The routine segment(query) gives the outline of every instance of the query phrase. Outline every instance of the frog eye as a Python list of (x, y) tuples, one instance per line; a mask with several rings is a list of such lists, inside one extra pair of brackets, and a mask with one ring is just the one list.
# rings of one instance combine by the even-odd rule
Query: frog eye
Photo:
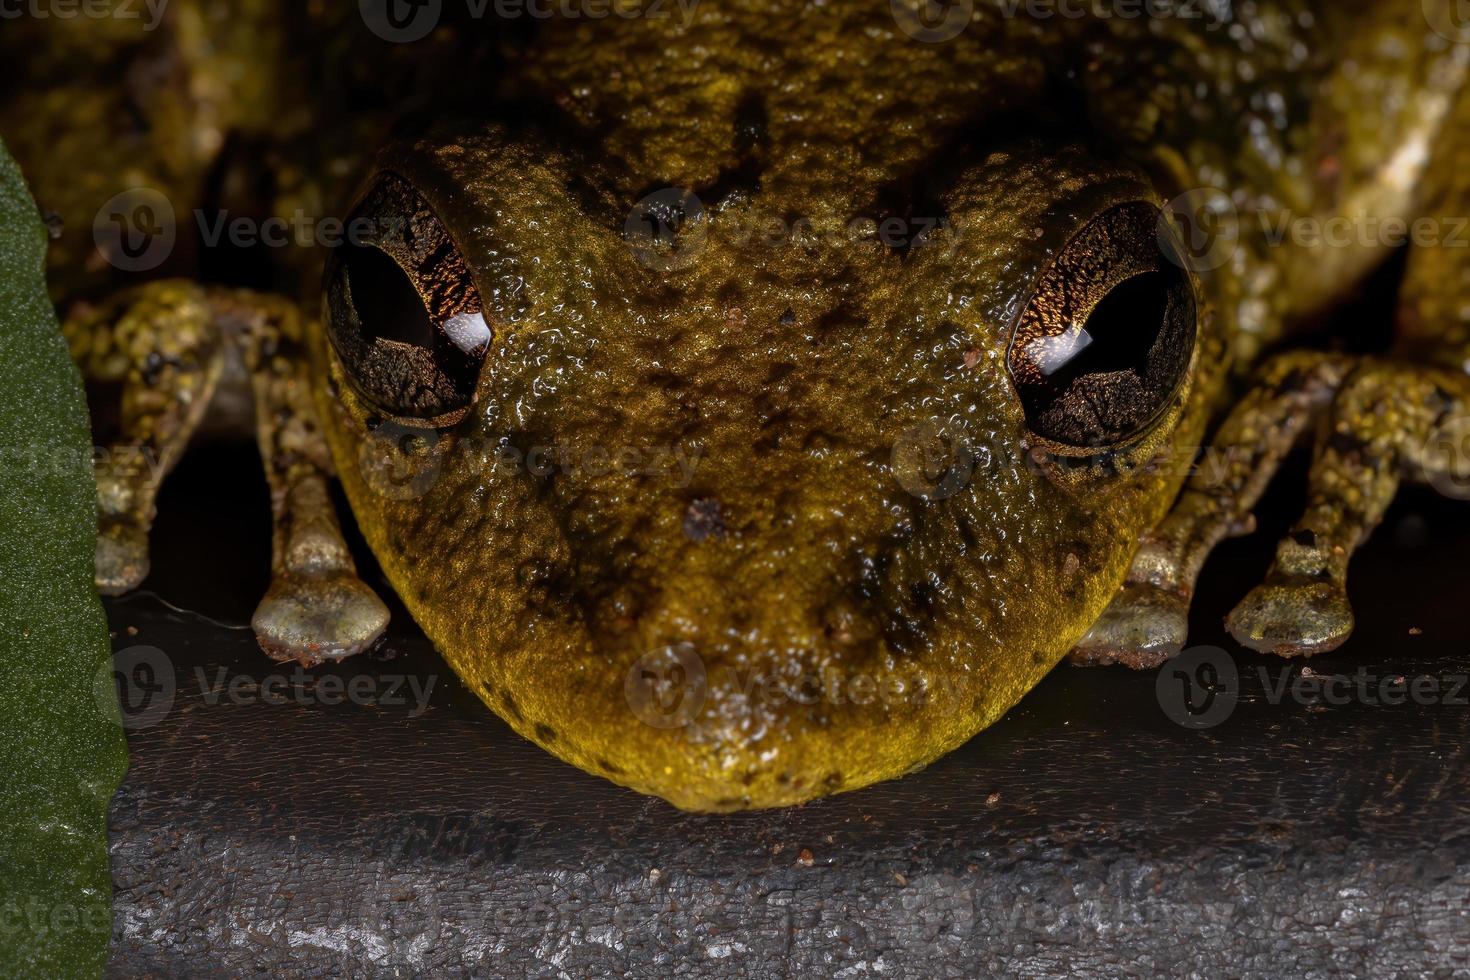
[(347, 223), (349, 240), (334, 250), (326, 274), (327, 334), (351, 384), (369, 402), (388, 415), (450, 425), (467, 410), (492, 336), (478, 291), (464, 259), (427, 203), (404, 179), (385, 173), (363, 198)]
[(1098, 216), (1072, 238), (1043, 275), (1018, 320), (1008, 356), (1008, 366), (1031, 432), (1064, 448), (1095, 449), (1121, 444), (1145, 432), (1165, 411), (1186, 380), (1197, 329), (1193, 286), (1166, 232), (1161, 235), (1157, 208), (1145, 202), (1119, 205)]

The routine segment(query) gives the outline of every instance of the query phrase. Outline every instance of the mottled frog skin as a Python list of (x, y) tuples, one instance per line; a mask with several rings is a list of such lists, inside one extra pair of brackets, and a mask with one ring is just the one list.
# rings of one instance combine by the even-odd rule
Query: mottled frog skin
[[(1463, 413), (1468, 260), (1449, 246), (1411, 246), (1394, 349), (1376, 357), (1291, 350), (1298, 331), (1391, 254), (1382, 234), (1331, 247), (1270, 231), (1298, 219), (1448, 218), (1465, 211), (1466, 49), (1444, 7), (1415, 0), (1152, 4), (1093, 5), (1087, 16), (1045, 16), (1052, 5), (977, 1), (968, 19), (904, 1), (704, 2), (644, 16), (505, 21), (451, 9), (426, 39), (399, 45), (376, 38), (357, 11), (251, 3), (225, 17), (214, 3), (177, 1), (145, 41), (113, 25), (18, 25), (32, 53), (0, 123), (43, 203), (64, 217), (53, 279), (83, 369), (124, 388), (121, 442), (153, 447), (160, 472), (102, 468), (99, 585), (122, 592), (143, 578), (153, 495), (237, 354), (252, 380), (276, 516), (275, 576), (254, 625), (269, 654), (312, 662), (356, 653), (381, 633), (387, 613), (354, 572), (325, 493), (334, 473), (388, 579), (452, 668), (515, 730), (576, 766), (692, 810), (788, 805), (913, 772), (1000, 718), (1061, 659), (1153, 667), (1181, 649), (1191, 586), (1211, 546), (1241, 529), (1281, 457), (1302, 438), (1318, 437), (1307, 509), (1267, 579), (1231, 616), (1243, 644), (1288, 655), (1332, 649), (1351, 632), (1345, 566), (1404, 479), (1459, 473), (1425, 449)], [(139, 274), (108, 268), (91, 240), (94, 212), (132, 186), (158, 188), (180, 216), (197, 207), (364, 218), (377, 237), (352, 245), (220, 258), (183, 236), (166, 264)], [(1208, 435), (1226, 465), (1190, 478), (1189, 462)]]

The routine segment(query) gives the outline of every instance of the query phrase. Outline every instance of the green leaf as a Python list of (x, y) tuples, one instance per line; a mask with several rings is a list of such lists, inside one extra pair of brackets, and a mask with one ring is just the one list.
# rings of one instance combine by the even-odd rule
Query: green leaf
[(44, 286), (45, 231), (15, 163), (0, 142), (0, 822), (0, 976), (73, 977), (101, 974), (111, 931), (111, 888), (106, 851), (106, 807), (126, 768), (126, 748), (118, 714), (106, 620), (93, 588), (96, 519), (90, 431), (81, 381), (61, 335)]

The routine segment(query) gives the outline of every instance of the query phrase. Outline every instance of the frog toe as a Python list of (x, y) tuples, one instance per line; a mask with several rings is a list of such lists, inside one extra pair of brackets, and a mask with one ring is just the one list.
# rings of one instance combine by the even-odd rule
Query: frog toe
[(1186, 640), (1188, 631), (1188, 595), (1146, 583), (1127, 584), (1071, 653), (1071, 663), (1081, 666), (1097, 666), (1120, 664), (1139, 670), (1156, 668), (1177, 654)]
[(277, 661), (297, 661), (306, 666), (344, 659), (366, 650), (383, 634), (389, 619), (389, 611), (375, 592), (350, 573), (334, 572), (322, 575), (285, 575), (277, 578), (255, 612), (252, 622), (260, 647)]
[(1238, 643), (1252, 650), (1288, 657), (1309, 656), (1337, 649), (1350, 635), (1354, 627), (1354, 618), (1346, 593), (1336, 582), (1279, 580), (1267, 582), (1253, 590), (1226, 618), (1226, 627)]
[(104, 522), (100, 527), (96, 541), (95, 584), (99, 593), (110, 596), (121, 595), (138, 587), (147, 578), (150, 568), (147, 532), (143, 529), (127, 522)]

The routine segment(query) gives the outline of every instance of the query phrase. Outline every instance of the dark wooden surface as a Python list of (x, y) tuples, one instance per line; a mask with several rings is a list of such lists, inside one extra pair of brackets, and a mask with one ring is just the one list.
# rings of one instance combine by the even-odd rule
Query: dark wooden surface
[[(1226, 646), (1241, 676), (1237, 710), (1216, 727), (1193, 731), (1175, 724), (1161, 707), (1154, 674), (1061, 668), (999, 724), (929, 769), (902, 780), (785, 811), (694, 817), (570, 768), (516, 737), (463, 689), (401, 611), (382, 650), (292, 688), (291, 672), (266, 661), (243, 626), (266, 579), (268, 525), (263, 486), (248, 449), (214, 448), (194, 454), (164, 494), (150, 589), (185, 614), (146, 594), (108, 603), (118, 648), (156, 647), (177, 688), (167, 708), (130, 732), (132, 769), (111, 810), (116, 898), (113, 974), (456, 975), (971, 976), (975, 975), (1470, 976), (1470, 711), (1463, 702), (1389, 706), (1270, 703), (1268, 687), (1301, 668), (1244, 654), (1224, 641), (1219, 618), (1262, 572), (1301, 492), (1299, 472), (1274, 493), (1259, 535), (1228, 544), (1211, 564), (1196, 615), (1196, 641)], [(1313, 672), (1438, 677), (1444, 696), (1470, 668), (1470, 508), (1415, 491), (1400, 501), (1353, 571), (1360, 629), (1348, 648), (1310, 664)], [(326, 704), (320, 677), (355, 678), (376, 704)], [(251, 683), (285, 674), (287, 704), (250, 703)], [(421, 713), (406, 680), (390, 693), (396, 676), (434, 687)], [(204, 690), (239, 675), (235, 698)]]

